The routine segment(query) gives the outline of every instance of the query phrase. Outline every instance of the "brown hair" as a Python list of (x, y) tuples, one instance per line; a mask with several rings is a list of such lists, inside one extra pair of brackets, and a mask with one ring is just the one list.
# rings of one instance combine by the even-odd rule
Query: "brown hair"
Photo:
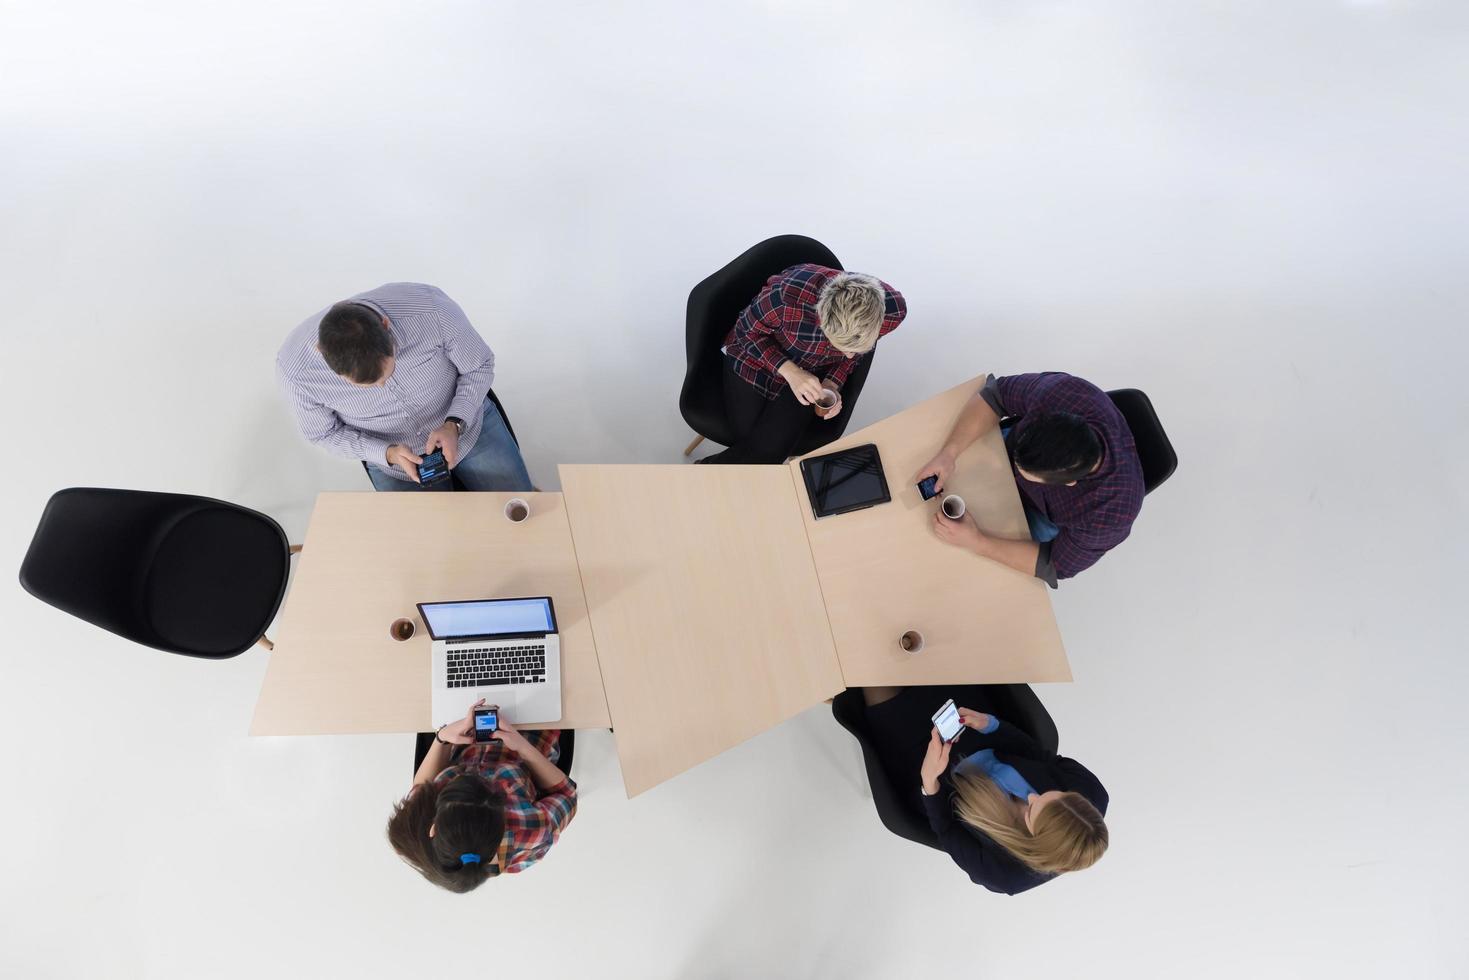
[(955, 787), (954, 808), (960, 820), (993, 840), (1031, 869), (1045, 873), (1058, 873), (1085, 869), (1095, 863), (1108, 848), (1109, 834), (1102, 815), (1087, 798), (1076, 792), (1067, 792), (1047, 803), (1034, 818), (1034, 833), (1026, 826), (1021, 808), (1015, 804), (1009, 794), (986, 775), (957, 769), (951, 775)]
[[(396, 804), (387, 824), (387, 836), (392, 847), (406, 863), (433, 883), (453, 892), (469, 892), (501, 871), (496, 862), (505, 830), (504, 797), (478, 775), (465, 773), (446, 783), (431, 782), (418, 786), (414, 792)], [(479, 855), (479, 862), (465, 863), (460, 856), (468, 854)]]

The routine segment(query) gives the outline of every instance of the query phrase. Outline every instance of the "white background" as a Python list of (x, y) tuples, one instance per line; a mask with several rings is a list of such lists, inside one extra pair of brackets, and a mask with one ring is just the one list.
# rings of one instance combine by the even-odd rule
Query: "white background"
[(1131, 539), (1055, 597), (1077, 682), (1041, 688), (1068, 752), (1095, 769), (1112, 793), (1112, 850), (1097, 867), (1012, 900), (977, 889), (944, 857), (885, 834), (864, 795), (855, 747), (821, 707), (629, 803), (605, 732), (579, 738), (580, 812), (543, 864), (464, 897), (439, 892), (401, 865), (383, 840), (389, 805), (409, 782), (410, 737), (247, 738), (267, 654), (200, 662), (131, 646), (4, 586), (0, 698), (0, 970), (7, 977), (362, 977), (459, 974), (565, 977), (1450, 977), (1469, 973), (1462, 570), (1466, 558), (1469, 16), (1453, 2), (725, 2), (104, 4), (0, 1), (0, 261), (6, 438), (1, 565), (17, 570), (47, 495), (70, 484), (145, 488), (217, 495), (274, 514), (298, 540), (317, 491), (366, 488), (360, 469), (305, 446), (273, 385), (272, 356), (286, 332), (313, 309), (391, 279), (429, 280), (459, 300), (499, 355), (497, 381), (538, 483), (555, 488), (557, 461), (675, 462), (689, 435), (677, 412), (688, 288), (752, 243), (775, 233), (804, 232), (905, 292), (912, 313), (883, 347), (854, 419), (865, 424), (980, 372), (1058, 369), (1149, 392), (1181, 456), (1177, 476), (1149, 498)]

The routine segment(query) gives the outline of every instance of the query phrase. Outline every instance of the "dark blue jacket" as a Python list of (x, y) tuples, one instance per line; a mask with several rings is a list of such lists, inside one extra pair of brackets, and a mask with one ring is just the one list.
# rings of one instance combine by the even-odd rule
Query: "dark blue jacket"
[[(1030, 889), (1054, 877), (1031, 869), (996, 842), (957, 819), (953, 814), (952, 786), (946, 775), (937, 794), (922, 797), (922, 804), (940, 845), (973, 882), (995, 892), (1013, 895)], [(1079, 792), (1105, 816), (1108, 803), (1108, 794), (1097, 778), (1080, 763), (1044, 748), (1018, 728), (1001, 720), (996, 730), (988, 735), (967, 728), (956, 747), (965, 749), (965, 754), (987, 748), (994, 749), (996, 759), (1014, 767), (1038, 793), (1056, 790)]]

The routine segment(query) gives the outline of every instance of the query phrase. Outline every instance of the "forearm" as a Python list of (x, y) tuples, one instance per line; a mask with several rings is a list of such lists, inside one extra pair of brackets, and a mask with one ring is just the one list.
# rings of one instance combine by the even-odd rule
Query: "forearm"
[(517, 753), (525, 763), (538, 789), (545, 791), (560, 785), (566, 776), (545, 756), (526, 740), (522, 740), (523, 744), (516, 748)]
[(999, 423), (999, 417), (994, 411), (977, 393), (969, 399), (961, 411), (944, 444), (941, 451), (955, 458)]
[(1036, 542), (1028, 540), (1015, 540), (984, 535), (973, 549), (977, 554), (1010, 567), (1027, 575), (1035, 575), (1039, 553), (1039, 546)]
[(467, 421), (476, 418), (483, 410), (483, 405), (493, 381), (495, 362), (493, 354), (486, 348), (486, 359), (471, 370), (460, 373), (448, 415)]

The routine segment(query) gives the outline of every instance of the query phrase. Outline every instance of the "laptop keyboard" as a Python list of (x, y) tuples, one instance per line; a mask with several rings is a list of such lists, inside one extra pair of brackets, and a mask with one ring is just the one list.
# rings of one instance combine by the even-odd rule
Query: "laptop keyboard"
[(545, 647), (539, 643), (516, 646), (494, 647), (452, 647), (447, 650), (447, 683), (449, 688), (457, 688), (515, 684), (545, 683), (546, 678)]

